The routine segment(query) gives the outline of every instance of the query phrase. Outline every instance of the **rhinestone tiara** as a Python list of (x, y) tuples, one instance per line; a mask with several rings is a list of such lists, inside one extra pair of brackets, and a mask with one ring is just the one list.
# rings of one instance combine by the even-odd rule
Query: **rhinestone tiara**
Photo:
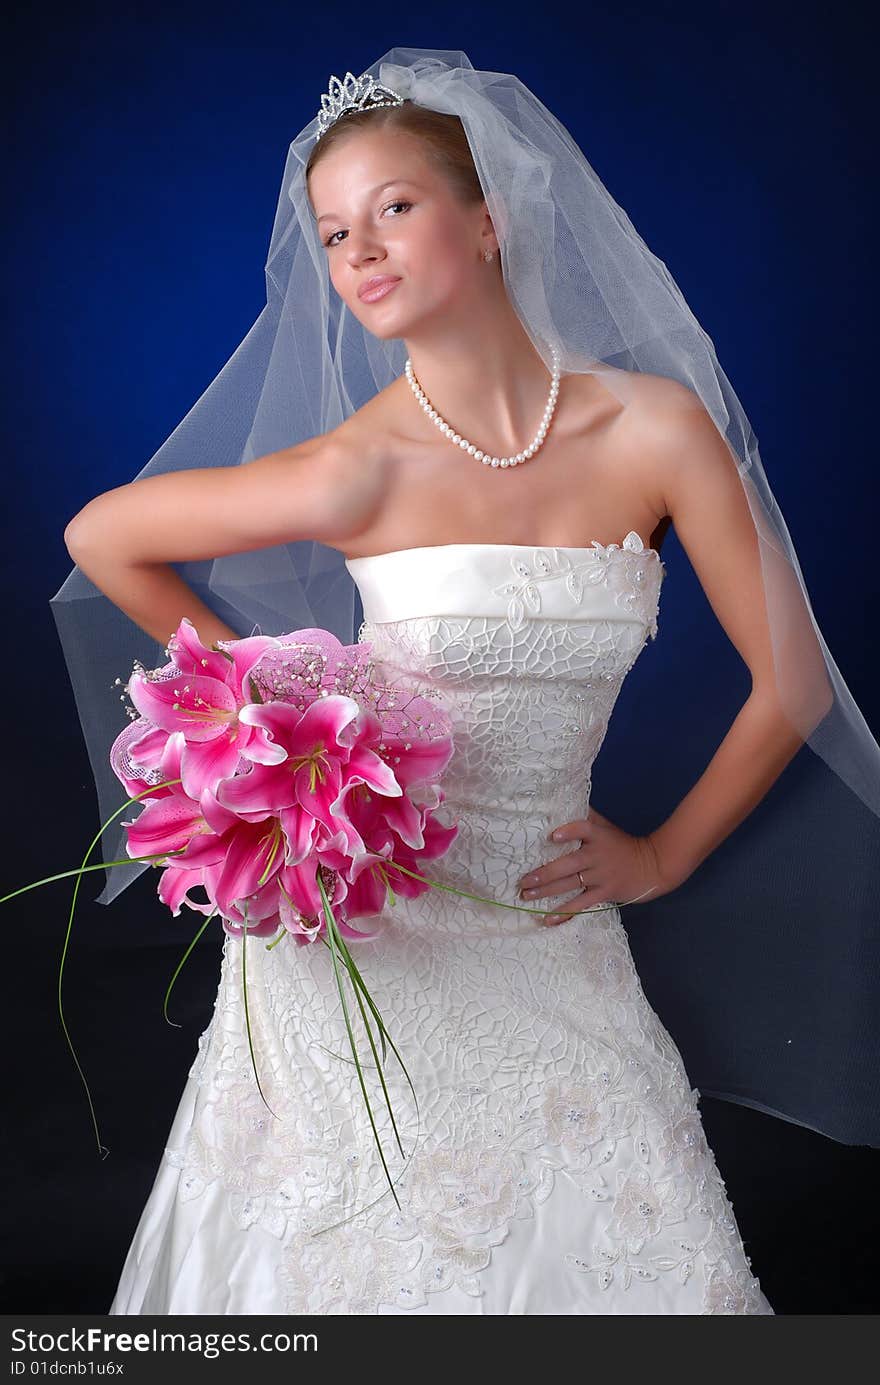
[(331, 75), (328, 92), (321, 96), (321, 109), (318, 113), (318, 125), (317, 140), (341, 117), (351, 111), (402, 105), (405, 99), (364, 72), (359, 78), (347, 71), (343, 80)]

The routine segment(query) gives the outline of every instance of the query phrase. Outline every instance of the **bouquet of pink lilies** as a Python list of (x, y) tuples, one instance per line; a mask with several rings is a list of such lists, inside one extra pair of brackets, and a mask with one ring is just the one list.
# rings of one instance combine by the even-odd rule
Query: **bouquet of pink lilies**
[[(203, 646), (192, 623), (184, 618), (168, 645), (171, 663), (151, 671), (136, 663), (125, 689), (139, 715), (114, 741), (109, 759), (132, 801), (145, 800), (138, 818), (124, 823), (129, 857), (164, 866), (157, 893), (176, 917), (184, 903), (209, 919), (219, 913), (226, 932), (236, 937), (276, 935), (269, 948), (286, 939), (302, 946), (322, 940), (330, 950), (354, 1062), (389, 1186), (398, 1201), (373, 1118), (344, 992), (342, 972), (348, 972), (365, 1026), (399, 1148), (403, 1152), (367, 1011), (376, 1022), (384, 1062), (387, 1040), (416, 1092), (348, 947), (348, 941), (373, 936), (351, 926), (353, 919), (378, 915), (395, 892), (415, 898), (432, 885), (416, 872), (420, 862), (444, 854), (459, 830), (441, 825), (433, 813), (445, 796), (437, 783), (453, 751), (448, 717), (426, 698), (378, 682), (368, 644), (345, 645), (323, 628), (304, 628), (279, 637), (257, 636)], [(247, 1013), (246, 950), (243, 946), (244, 1011), (255, 1077), (262, 1097)], [(196, 885), (206, 890), (207, 904), (190, 897)]]
[[(150, 672), (137, 664), (125, 688), (140, 716), (118, 736), (111, 750), (112, 769), (130, 794), (147, 800), (137, 820), (124, 823), (131, 858), (174, 857), (161, 876), (157, 893), (176, 917), (182, 904), (206, 914), (220, 913), (227, 933), (287, 937), (298, 943), (364, 937), (349, 920), (381, 913), (393, 882), (401, 894), (414, 898), (430, 887), (413, 873), (420, 862), (446, 852), (458, 829), (441, 826), (432, 812), (444, 799), (438, 781), (453, 752), (448, 717), (427, 699), (377, 682), (369, 644), (343, 645), (326, 629), (301, 629), (279, 637), (254, 636), (205, 648), (191, 623), (184, 618), (168, 645), (171, 663)], [(209, 903), (199, 903), (189, 896), (196, 884), (204, 887)]]

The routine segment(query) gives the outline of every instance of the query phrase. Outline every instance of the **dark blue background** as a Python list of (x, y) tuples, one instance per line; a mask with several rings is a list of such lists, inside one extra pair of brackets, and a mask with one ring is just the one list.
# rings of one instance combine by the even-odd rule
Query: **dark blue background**
[[(5, 171), (8, 330), (3, 560), (9, 601), (6, 782), (13, 817), (4, 890), (78, 862), (98, 825), (88, 765), (48, 602), (71, 568), (61, 535), (69, 519), (94, 495), (133, 478), (230, 356), (264, 304), (263, 267), (288, 143), (314, 114), (331, 73), (360, 72), (395, 44), (463, 49), (476, 67), (515, 72), (562, 120), (652, 249), (665, 261), (712, 340), (758, 435), (765, 467), (797, 549), (816, 615), (845, 679), (875, 732), (880, 712), (873, 662), (876, 619), (876, 457), (874, 451), (873, 229), (867, 214), (875, 139), (866, 68), (873, 51), (852, 10), (748, 3), (647, 3), (538, 7), (530, 22), (494, 0), (475, 6), (306, 6), (255, 1), (247, 5), (78, 5), (74, 13), (18, 17), (6, 86), (13, 137)], [(45, 887), (4, 905), (14, 1022), (16, 1157), (8, 1176), (20, 1191), (15, 1271), (7, 1272), (7, 1305), (23, 1311), (106, 1312), (126, 1247), (153, 1177), (199, 1032), (210, 1018), (219, 936), (201, 946), (175, 989), (172, 1012), (184, 1030), (168, 1029), (161, 1016), (162, 994), (189, 934), (149, 955), (135, 978), (118, 935), (156, 927), (155, 879), (148, 871), (110, 911), (90, 903), (99, 886), (86, 882), (65, 982), (65, 1013), (94, 1097), (109, 1159), (99, 1160), (84, 1093), (58, 1021), (54, 989), (70, 898), (69, 884)], [(867, 1312), (877, 1307), (866, 1229), (844, 1215), (838, 1185), (873, 1187), (868, 1150), (847, 1148), (756, 1112), (706, 1100), (702, 1112), (756, 1270), (776, 1312)]]

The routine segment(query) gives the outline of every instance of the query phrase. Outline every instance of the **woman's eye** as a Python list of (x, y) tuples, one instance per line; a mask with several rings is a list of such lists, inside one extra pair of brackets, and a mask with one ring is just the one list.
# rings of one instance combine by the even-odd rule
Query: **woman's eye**
[[(396, 200), (386, 205), (382, 210), (383, 212), (395, 207), (408, 207), (412, 204), (402, 200)], [(335, 237), (343, 233), (341, 232), (331, 233), (331, 235), (325, 242), (325, 246), (329, 248), (333, 246), (335, 241)]]

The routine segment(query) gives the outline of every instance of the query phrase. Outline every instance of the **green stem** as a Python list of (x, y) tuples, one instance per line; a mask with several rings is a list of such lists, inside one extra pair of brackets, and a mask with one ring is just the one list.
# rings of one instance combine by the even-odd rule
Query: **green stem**
[[(388, 861), (388, 865), (423, 883), (476, 901), (489, 903), (496, 907), (507, 908), (535, 914), (545, 914), (547, 910), (528, 906), (512, 904), (471, 893), (443, 883), (423, 877), (394, 861)], [(560, 912), (576, 915), (594, 912), (606, 912), (609, 905), (605, 904), (574, 911), (563, 907)], [(637, 902), (641, 895), (632, 900), (616, 902), (620, 905)]]
[[(150, 788), (128, 799), (102, 825), (90, 844), (78, 871), (65, 873), (66, 875), (75, 874), (77, 878), (73, 893), (58, 975), (57, 997), (60, 1020), (67, 1043), (85, 1088), (99, 1153), (104, 1158), (109, 1151), (101, 1143), (94, 1105), (86, 1079), (72, 1043), (63, 1012), (62, 995), (63, 974), (78, 893), (83, 875), (86, 871), (88, 859), (104, 832), (116, 818), (132, 804), (160, 787), (166, 787), (182, 781), (177, 779)], [(20, 890), (0, 899), (0, 903), (24, 891)], [(99, 869), (106, 868), (102, 864)]]
[(244, 899), (244, 913), (243, 934), (241, 942), (242, 964), (242, 974), (245, 1018), (250, 1054), (255, 1078), (260, 1095), (264, 1103), (273, 1115), (277, 1118), (277, 1114), (268, 1102), (263, 1092), (257, 1069), (249, 1017), (246, 971), (247, 939), (247, 900)]
[[(383, 1065), (387, 1058), (386, 1037), (390, 1040), (377, 1008), (373, 1002), (359, 972), (349, 949), (336, 928), (336, 939), (338, 947), (352, 980), (353, 987), (361, 986), (378, 1024), (382, 1049), (382, 1059)], [(323, 936), (322, 940), (329, 949), (331, 945), (327, 936)]]
[(163, 1005), (163, 1015), (167, 1022), (174, 1027), (183, 1027), (169, 1020), (167, 1009), (168, 1000), (173, 986), (179, 974), (198, 941), (210, 922), (217, 914), (216, 908), (212, 913), (206, 916), (198, 931), (192, 940), (174, 972), (167, 988)]
[[(403, 1146), (394, 1116), (384, 1074), (384, 1066), (387, 1055), (384, 1043), (385, 1028), (378, 1011), (365, 987), (348, 949), (338, 932), (335, 917), (333, 926), (337, 931), (337, 941), (348, 969), (373, 1055), (400, 1153), (404, 1155)], [(372, 1012), (378, 1024), (383, 1043), (383, 1058), (381, 1064), (376, 1050), (371, 1027), (363, 1003), (363, 995), (367, 998)]]
[[(365, 1025), (401, 1153), (403, 1149), (378, 1056), (372, 1032), (360, 996), (360, 989), (364, 991), (367, 1001), (380, 1026), (380, 1030), (387, 1032), (375, 1005), (365, 988), (348, 949), (339, 933), (319, 871), (316, 876), (327, 925), (327, 933), (336, 980), (350, 1045), (362, 1093), (379, 1154), (391, 1192), (399, 1209), (400, 1202), (382, 1149), (357, 1051), (342, 982), (340, 959), (345, 961)], [(415, 1098), (415, 1089), (397, 1050), (391, 1045), (400, 1062)], [(352, 1219), (350, 1217), (311, 1234), (322, 1234)], [(384, 1193), (367, 1206), (372, 1206), (388, 1193)], [(358, 1215), (367, 1208), (360, 1208), (352, 1216)]]
[(144, 861), (151, 862), (165, 862), (167, 858), (175, 857), (186, 851), (185, 847), (170, 851), (141, 856), (127, 856), (118, 860), (104, 861), (88, 866), (84, 865), (30, 883), (9, 894), (0, 897), (0, 904), (39, 886), (75, 876), (80, 876), (91, 872), (107, 870), (112, 867)]

